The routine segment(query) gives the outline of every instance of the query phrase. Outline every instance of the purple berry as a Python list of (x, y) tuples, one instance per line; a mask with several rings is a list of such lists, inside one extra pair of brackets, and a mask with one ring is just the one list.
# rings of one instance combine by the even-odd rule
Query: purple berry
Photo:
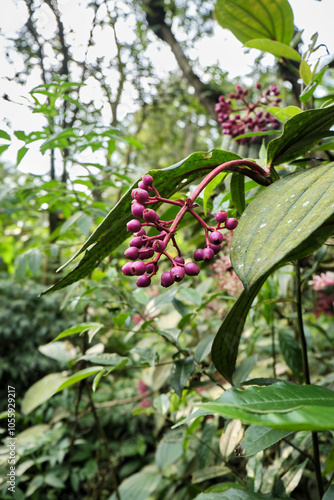
[(202, 254), (203, 256), (203, 260), (206, 262), (208, 262), (212, 260), (214, 256), (214, 250), (209, 247), (204, 249)]
[(174, 278), (176, 282), (177, 282), (181, 281), (184, 277), (185, 275), (185, 271), (183, 267), (179, 266), (175, 266), (174, 268), (173, 266), (170, 272), (170, 273)]
[(221, 232), (217, 231), (213, 231), (209, 236), (209, 240), (211, 244), (217, 245), (221, 244), (222, 240), (223, 240), (223, 236)]
[(128, 262), (122, 267), (122, 271), (124, 275), (125, 276), (132, 276), (131, 268), (132, 262)]
[(131, 211), (133, 216), (137, 218), (139, 218), (143, 216), (143, 212), (145, 208), (144, 206), (137, 202), (134, 202), (131, 207)]
[(210, 244), (209, 247), (213, 250), (215, 255), (220, 252), (221, 248), (221, 245)]
[(138, 188), (142, 189), (146, 191), (148, 190), (148, 187), (141, 181), (139, 181), (138, 186)]
[(146, 248), (141, 248), (139, 251), (139, 259), (143, 260), (150, 259), (152, 256), (153, 258), (154, 253), (153, 249), (150, 247), (144, 247)]
[(234, 218), (229, 218), (226, 220), (225, 227), (226, 229), (231, 230), (235, 229), (236, 228), (238, 224), (238, 220)]
[(227, 212), (225, 211), (219, 211), (216, 215), (216, 221), (219, 223), (224, 223), (227, 219)]
[(144, 228), (141, 228), (140, 231), (137, 232), (137, 236), (139, 237), (140, 236), (145, 236), (146, 234), (146, 232)]
[(136, 285), (139, 287), (147, 287), (151, 284), (151, 280), (149, 276), (147, 274), (143, 274), (137, 278)]
[(139, 220), (135, 219), (133, 219), (127, 223), (127, 230), (130, 232), (134, 233), (138, 232), (141, 228), (141, 224)]
[(139, 203), (143, 203), (147, 201), (149, 196), (147, 191), (143, 189), (137, 188), (133, 190), (132, 190), (131, 194), (132, 198), (138, 202)]
[(146, 266), (146, 271), (148, 274), (152, 274), (153, 272), (155, 275), (159, 267), (157, 263), (156, 264), (152, 263), (147, 263)]
[(138, 276), (143, 275), (145, 272), (146, 268), (145, 263), (144, 263), (141, 261), (136, 261), (132, 263), (131, 264), (130, 269), (132, 274)]
[(167, 234), (167, 232), (163, 230), (163, 232), (162, 230), (158, 236), (159, 239), (164, 239)]
[(191, 262), (186, 264), (184, 269), (186, 274), (189, 276), (195, 276), (199, 274), (200, 270), (198, 266), (194, 263)]
[(155, 222), (158, 217), (157, 213), (152, 209), (145, 209), (143, 212), (143, 218), (145, 222)]
[(196, 251), (195, 249), (194, 256), (194, 260), (197, 261), (202, 261), (203, 259), (203, 250), (201, 249), (197, 249)]
[(173, 258), (174, 262), (184, 264), (185, 262), (184, 258), (180, 256), (177, 256)]
[(133, 246), (129, 248), (124, 252), (124, 255), (127, 259), (134, 260), (138, 258), (139, 252), (137, 247)]
[(160, 240), (156, 240), (155, 242), (154, 240), (153, 247), (152, 245), (154, 251), (158, 253), (162, 253), (165, 250), (166, 246), (165, 242)]
[(138, 236), (136, 236), (130, 240), (130, 247), (134, 247), (141, 248), (143, 244), (143, 240)]
[(153, 178), (150, 174), (146, 174), (142, 177), (142, 181), (145, 186), (151, 186), (153, 183)]
[(161, 276), (161, 286), (165, 287), (169, 287), (170, 286), (174, 283), (175, 279), (174, 278), (171, 274), (170, 272), (164, 272)]

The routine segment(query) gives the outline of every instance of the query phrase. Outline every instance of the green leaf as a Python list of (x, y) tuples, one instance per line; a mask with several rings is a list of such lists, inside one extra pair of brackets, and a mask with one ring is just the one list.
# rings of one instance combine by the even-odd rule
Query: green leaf
[(184, 435), (178, 431), (172, 431), (166, 434), (165, 434), (163, 438), (159, 443), (156, 450), (155, 459), (157, 465), (160, 470), (168, 468), (172, 464), (181, 458), (183, 454), (183, 445)]
[(266, 279), (264, 276), (263, 279), (259, 280), (255, 285), (243, 291), (238, 299), (229, 312), (218, 331), (214, 340), (211, 353), (213, 363), (218, 371), (223, 377), (231, 383), (235, 367), (240, 340), (241, 336), (248, 312), (255, 298)]
[(100, 323), (92, 322), (88, 322), (84, 323), (81, 323), (74, 326), (65, 330), (58, 335), (52, 342), (54, 342), (68, 336), (83, 332), (88, 331), (89, 341), (91, 341), (93, 337), (104, 325)]
[(81, 356), (78, 360), (84, 360), (106, 366), (108, 367), (108, 371), (112, 371), (116, 369), (120, 369), (124, 367), (128, 362), (130, 358), (123, 357), (115, 353), (100, 353), (102, 354), (88, 355)]
[(324, 387), (311, 385), (303, 386), (285, 382), (279, 382), (266, 387), (252, 387), (241, 390), (233, 388), (227, 391), (216, 401), (199, 405), (204, 411), (220, 415), (226, 418), (236, 418), (247, 424), (261, 425), (283, 430), (292, 431), (306, 430), (311, 431), (334, 430), (334, 392)]
[(22, 413), (25, 415), (29, 414), (32, 411), (50, 398), (55, 392), (59, 386), (63, 383), (66, 378), (62, 373), (51, 373), (41, 379), (31, 386), (25, 394), (22, 401), (21, 408)]
[(294, 49), (288, 45), (274, 40), (270, 40), (261, 38), (253, 39), (247, 41), (244, 45), (245, 47), (257, 49), (263, 52), (267, 52), (279, 58), (284, 58), (298, 61), (302, 60), (300, 54)]
[(208, 198), (209, 200), (211, 194), (220, 183), (222, 183), (225, 178), (227, 174), (223, 172), (222, 172), (212, 179), (205, 188), (203, 194), (203, 206), (204, 214), (207, 215), (207, 206)]
[(294, 106), (291, 105), (284, 108), (275, 107), (277, 106), (267, 108), (267, 111), (279, 120), (284, 122), (296, 115), (302, 112), (301, 108)]
[(2, 139), (10, 141), (11, 139), (9, 134), (5, 131), (1, 129), (0, 132), (0, 139)]
[(300, 64), (299, 71), (300, 76), (302, 79), (304, 84), (307, 85), (312, 82), (312, 73), (310, 65), (308, 64), (306, 60), (303, 59)]
[[(131, 211), (131, 190), (138, 185), (136, 181), (129, 189), (121, 199), (113, 208), (76, 254), (62, 267), (58, 271), (62, 269), (80, 254), (85, 251), (85, 255), (76, 268), (71, 271), (54, 285), (44, 292), (45, 293), (61, 289), (75, 282), (91, 273), (97, 265), (126, 239), (130, 236), (126, 228), (126, 223), (132, 218)], [(206, 168), (209, 171), (220, 164), (228, 161), (241, 158), (237, 155), (226, 151), (213, 150), (207, 153), (195, 153), (173, 166), (159, 170), (153, 170), (149, 172), (154, 177), (154, 184), (163, 197), (168, 197), (183, 187), (203, 176)]]
[(280, 137), (271, 141), (268, 146), (267, 153), (267, 165), (271, 167), (278, 164), (290, 161), (305, 153), (322, 138), (331, 135), (330, 129), (334, 123), (334, 104), (325, 108), (319, 109), (313, 109), (299, 113), (288, 120), (284, 125), (283, 132)]
[(196, 484), (199, 483), (218, 477), (225, 475), (227, 475), (231, 473), (230, 469), (224, 465), (213, 465), (215, 466), (206, 467), (202, 469), (198, 470), (193, 473), (192, 480), (192, 484)]
[(230, 191), (231, 191), (232, 202), (240, 215), (244, 212), (246, 206), (245, 199), (245, 177), (238, 173), (233, 173), (231, 177)]
[(95, 367), (90, 367), (79, 371), (77, 372), (73, 375), (67, 378), (67, 380), (60, 385), (54, 393), (55, 394), (72, 385), (92, 375), (97, 373), (104, 369), (104, 367), (102, 366), (93, 366)]
[(17, 164), (18, 166), (20, 162), (21, 162), (23, 158), (26, 154), (28, 150), (28, 148), (24, 147), (23, 147), (19, 149), (17, 153)]
[(293, 12), (289, 3), (287, 0), (233, 0), (218, 0), (215, 9), (215, 16), (220, 25), (224, 28), (228, 29), (244, 44), (248, 41), (254, 39), (267, 39), (280, 42), (284, 44), (289, 45), (292, 39), (294, 30), (294, 23)]
[(290, 332), (285, 330), (279, 330), (279, 339), (280, 349), (283, 355), (284, 359), (286, 363), (293, 373), (298, 379), (301, 383), (303, 380), (303, 368), (302, 353), (301, 348), (299, 343), (295, 340)]
[(197, 362), (200, 363), (209, 355), (211, 351), (212, 345), (214, 339), (214, 335), (206, 335), (199, 343), (196, 347), (194, 354), (194, 357)]
[(327, 69), (326, 65), (319, 73), (315, 75), (311, 82), (306, 86), (299, 97), (301, 102), (304, 103), (308, 101), (311, 98), (319, 84), (320, 84), (325, 73)]
[(251, 425), (246, 430), (244, 439), (240, 442), (242, 449), (242, 456), (246, 456), (246, 457), (254, 455), (279, 441), (285, 437), (291, 434), (291, 431), (279, 430), (268, 427), (261, 426), (255, 425)]
[(181, 397), (183, 389), (190, 376), (194, 370), (194, 361), (192, 357), (186, 357), (188, 358), (178, 360), (173, 363), (171, 371), (171, 375), (170, 382), (172, 387), (178, 396)]
[(287, 494), (291, 493), (298, 485), (302, 477), (305, 468), (308, 461), (308, 459), (306, 459), (300, 464), (295, 465), (288, 470), (281, 478), (281, 480), (284, 486), (285, 490)]
[(9, 148), (9, 145), (7, 144), (5, 145), (1, 145), (0, 148), (0, 154), (1, 154)]
[[(119, 488), (120, 500), (146, 500), (151, 497), (151, 495), (156, 493), (163, 478), (156, 469), (155, 467), (146, 467), (139, 472), (126, 478), (121, 484)], [(108, 500), (117, 500), (116, 494), (113, 493)]]
[[(194, 498), (196, 500), (263, 500), (266, 498), (268, 498), (254, 492), (246, 491), (235, 487), (223, 492), (216, 492), (202, 493)], [(271, 497), (271, 500), (280, 500), (279, 498), (275, 497)], [(287, 497), (283, 497), (287, 500), (290, 499)]]
[(246, 288), (254, 286), (261, 278), (287, 262), (304, 257), (320, 247), (333, 231), (333, 226), (329, 221), (334, 212), (334, 169), (331, 163), (289, 175), (269, 186), (258, 195), (246, 208), (234, 233), (231, 250), (231, 258), (234, 269)]

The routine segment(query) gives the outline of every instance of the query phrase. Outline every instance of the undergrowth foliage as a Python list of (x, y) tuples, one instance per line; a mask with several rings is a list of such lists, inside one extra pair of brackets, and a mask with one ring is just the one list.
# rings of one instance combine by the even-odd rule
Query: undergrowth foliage
[[(235, 91), (218, 94), (216, 110), (220, 132), (230, 140), (231, 150), (212, 149), (208, 152), (194, 152), (171, 167), (151, 169), (120, 167), (120, 158), (130, 157), (139, 143), (114, 127), (96, 127), (76, 95), (82, 84), (61, 78), (32, 90), (35, 111), (44, 115), (48, 126), (30, 135), (16, 130), (15, 137), (24, 143), (18, 154), (18, 164), (35, 141), (42, 140), (41, 151), (63, 159), (63, 179), (18, 178), (15, 189), (6, 184), (7, 173), (0, 171), (5, 188), (0, 192), (3, 202), (1, 214), (4, 238), (0, 238), (2, 286), (10, 291), (6, 311), (2, 311), (5, 337), (11, 339), (9, 359), (17, 363), (19, 375), (5, 364), (2, 369), (9, 384), (23, 390), (18, 395), (16, 485), (17, 498), (47, 499), (158, 500), (259, 500), (264, 499), (331, 500), (334, 488), (333, 286), (334, 175), (333, 146), (334, 106), (331, 85), (332, 61), (313, 62), (320, 47), (314, 34), (306, 51), (300, 54), (294, 32), (293, 12), (287, 0), (235, 0), (217, 0), (214, 17), (246, 46), (273, 54), (278, 59), (281, 78), (266, 73), (254, 76), (254, 86), (236, 85)], [(32, 301), (31, 292), (19, 296), (10, 276), (14, 271), (17, 282), (42, 281), (48, 288)], [(105, 163), (85, 162), (80, 155), (88, 150), (104, 153)], [(83, 166), (88, 174), (69, 182), (67, 164)], [(62, 313), (58, 316), (48, 302), (56, 290)], [(74, 106), (72, 126), (63, 128), (68, 103)], [(39, 353), (49, 361), (45, 364), (31, 358), (31, 348), (36, 349), (36, 333)], [(1, 130), (2, 152), (11, 144), (11, 133)], [(288, 89), (302, 80), (298, 104)], [(231, 151), (234, 143), (243, 147), (243, 157)], [(0, 485), (3, 498), (9, 498), (5, 480)], [(49, 306), (48, 329), (41, 325)], [(35, 373), (23, 380), (29, 363)], [(5, 478), (7, 461), (1, 460), (0, 466)], [(9, 329), (11, 310), (17, 315)], [(0, 456), (6, 456), (6, 438)], [(61, 277), (54, 283), (55, 268)]]

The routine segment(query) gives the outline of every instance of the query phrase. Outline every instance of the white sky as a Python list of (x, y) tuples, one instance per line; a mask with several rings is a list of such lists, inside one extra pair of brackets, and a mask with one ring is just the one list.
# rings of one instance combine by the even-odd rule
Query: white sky
[[(215, 36), (211, 38), (205, 38), (196, 44), (190, 56), (199, 58), (199, 62), (204, 66), (214, 64), (218, 61), (223, 71), (228, 71), (230, 78), (247, 74), (260, 51), (252, 49), (247, 55), (242, 46), (229, 31), (223, 29), (217, 24)], [(333, 21), (334, 17), (334, 0), (289, 0), (294, 12), (295, 24), (298, 28), (304, 27), (303, 39), (306, 43), (315, 32), (319, 33), (318, 43), (326, 44), (330, 53), (334, 53)], [(0, 42), (0, 96), (7, 92), (14, 101), (25, 102), (22, 98), (22, 88), (6, 80), (5, 75), (14, 76), (15, 72), (24, 68), (10, 66), (6, 59), (4, 47), (4, 38), (12, 38), (25, 21), (25, 5), (23, 1), (5, 0), (0, 0), (0, 29), (3, 36)], [(40, 128), (44, 123), (42, 117), (32, 114), (28, 108), (2, 101), (0, 112), (0, 127), (8, 130), (5, 124), (6, 119), (10, 121), (14, 130), (24, 130), (28, 132)], [(80, 41), (80, 37), (85, 37), (89, 31), (91, 13), (87, 8), (84, 15), (79, 15), (77, 10), (78, 0), (57, 0), (64, 13), (66, 24), (70, 22), (77, 44), (75, 56), (79, 58), (84, 57), (84, 49)], [(151, 46), (149, 54), (161, 79), (170, 71), (175, 70), (177, 66), (173, 55), (167, 45), (160, 42)], [(33, 151), (29, 152), (23, 160), (20, 168), (25, 171), (35, 170), (35, 173), (40, 173), (48, 168), (48, 160), (42, 161), (36, 144)], [(100, 47), (104, 47), (108, 57), (113, 58), (115, 54), (111, 41), (111, 33), (106, 30), (98, 34)], [(41, 19), (41, 25), (47, 34), (53, 28), (54, 20), (46, 8)], [(0, 158), (12, 162), (17, 150), (23, 143), (14, 140), (13, 146)], [(133, 34), (129, 26), (124, 25), (119, 35), (122, 42), (122, 34), (127, 41)], [(37, 75), (30, 78), (28, 91), (39, 83)], [(269, 55), (265, 58), (269, 65), (273, 63), (274, 57)], [(132, 108), (128, 105), (123, 108), (125, 113)], [(37, 170), (31, 167), (36, 164)], [(85, 97), (84, 90), (81, 98)], [(324, 49), (321, 53), (325, 55)]]

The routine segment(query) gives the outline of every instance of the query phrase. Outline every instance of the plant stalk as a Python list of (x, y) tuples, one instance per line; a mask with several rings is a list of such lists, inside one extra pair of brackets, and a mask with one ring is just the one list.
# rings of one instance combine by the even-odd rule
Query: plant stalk
[[(304, 328), (303, 324), (302, 307), (301, 280), (300, 265), (298, 260), (295, 265), (296, 283), (296, 293), (297, 315), (297, 328), (302, 350), (303, 367), (305, 382), (305, 384), (309, 385), (311, 384), (306, 340)], [(319, 500), (323, 497), (324, 492), (321, 473), (320, 459), (318, 435), (317, 431), (312, 433), (313, 453), (315, 470)]]

